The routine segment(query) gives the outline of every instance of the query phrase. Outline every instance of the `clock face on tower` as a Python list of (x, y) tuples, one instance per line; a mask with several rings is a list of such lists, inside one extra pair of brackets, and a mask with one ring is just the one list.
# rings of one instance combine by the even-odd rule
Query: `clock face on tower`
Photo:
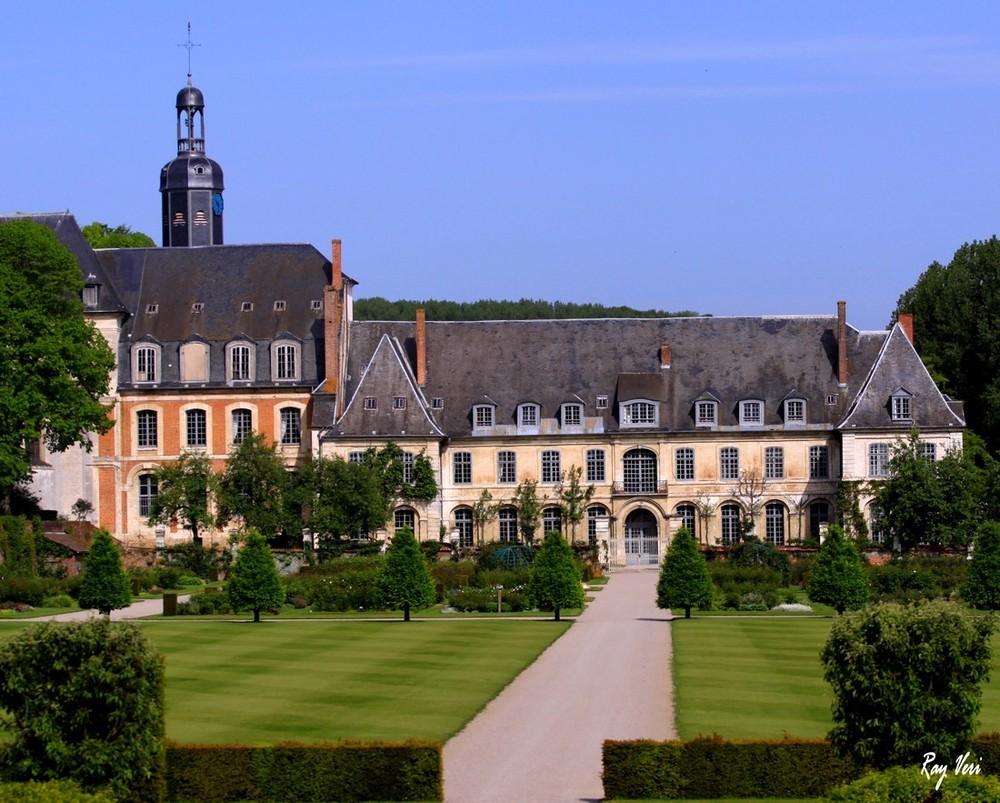
[(223, 198), (221, 193), (215, 193), (212, 198), (212, 207), (213, 213), (217, 216), (222, 214), (224, 206)]

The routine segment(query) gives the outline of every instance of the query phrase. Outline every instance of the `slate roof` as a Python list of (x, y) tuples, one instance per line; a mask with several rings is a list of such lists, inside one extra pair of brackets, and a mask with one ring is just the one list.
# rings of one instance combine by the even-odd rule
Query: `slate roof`
[[(497, 404), (497, 426), (514, 425), (517, 405), (531, 399), (542, 406), (542, 418), (554, 418), (563, 402), (583, 400), (586, 418), (598, 418), (605, 433), (619, 431), (618, 403), (638, 397), (660, 402), (659, 430), (695, 431), (693, 401), (706, 398), (719, 399), (719, 430), (739, 428), (739, 401), (756, 399), (765, 401), (765, 427), (782, 427), (782, 400), (791, 396), (806, 399), (807, 426), (829, 429), (838, 427), (881, 355), (887, 373), (890, 364), (903, 360), (897, 368), (922, 395), (934, 386), (914, 351), (893, 342), (891, 350), (884, 350), (891, 333), (862, 331), (847, 326), (849, 382), (846, 388), (839, 387), (837, 371), (836, 315), (807, 316), (719, 317), (462, 322), (426, 322), (427, 384), (422, 390), (425, 402), (440, 396), (444, 408), (430, 410), (441, 429), (453, 438), (472, 434), (471, 406), (489, 400)], [(399, 342), (412, 372), (415, 358), (414, 324), (406, 322), (355, 322), (351, 323), (345, 391), (349, 399), (358, 394), (380, 396), (379, 405), (386, 403), (389, 390), (364, 372), (384, 335)], [(336, 433), (370, 435), (373, 427), (361, 430), (345, 415)], [(885, 425), (890, 420), (887, 409), (866, 414), (866, 426)], [(670, 345), (670, 368), (660, 368), (660, 347)], [(598, 395), (608, 397), (607, 410), (596, 407)], [(955, 417), (938, 393), (936, 405)], [(868, 382), (873, 400), (883, 388)], [(943, 415), (926, 419), (940, 425)]]

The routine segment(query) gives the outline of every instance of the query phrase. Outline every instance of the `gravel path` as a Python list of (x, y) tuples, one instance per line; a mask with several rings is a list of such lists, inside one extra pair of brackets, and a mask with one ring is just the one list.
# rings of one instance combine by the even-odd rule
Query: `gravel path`
[(675, 738), (672, 698), (669, 612), (655, 608), (657, 571), (616, 572), (570, 629), (518, 677), (463, 730), (446, 744), (444, 751), (445, 800), (449, 803), (491, 803), (602, 800), (601, 745), (605, 739), (646, 738), (660, 740)]
[[(110, 619), (114, 621), (163, 614), (163, 604), (162, 599), (152, 599), (135, 601), (127, 608), (112, 611)], [(82, 610), (68, 613), (10, 621), (84, 621), (101, 616), (96, 610)], [(178, 602), (187, 601), (191, 595), (183, 595), (178, 597)]]

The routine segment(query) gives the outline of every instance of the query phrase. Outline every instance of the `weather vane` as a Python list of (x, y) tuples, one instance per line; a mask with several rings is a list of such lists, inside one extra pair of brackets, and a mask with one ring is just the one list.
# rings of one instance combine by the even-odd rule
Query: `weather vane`
[(192, 26), (190, 22), (187, 23), (188, 38), (186, 43), (178, 44), (178, 46), (186, 48), (188, 52), (188, 74), (189, 84), (192, 77), (191, 60), (191, 52), (193, 48), (201, 46), (199, 42), (198, 44), (192, 42), (191, 35)]

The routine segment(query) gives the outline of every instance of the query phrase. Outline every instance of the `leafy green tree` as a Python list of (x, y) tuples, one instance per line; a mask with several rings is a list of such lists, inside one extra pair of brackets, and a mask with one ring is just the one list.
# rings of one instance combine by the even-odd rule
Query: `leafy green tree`
[(526, 479), (516, 486), (513, 502), (517, 510), (518, 527), (525, 544), (531, 546), (534, 542), (535, 534), (541, 522), (544, 503), (547, 497), (545, 495), (539, 496), (537, 492), (537, 482), (532, 479)]
[(84, 318), (82, 301), (83, 279), (74, 256), (63, 246), (49, 228), (26, 220), (17, 220), (0, 225), (0, 329), (3, 346), (0, 350), (0, 514), (9, 512), (15, 487), (31, 476), (31, 465), (27, 446), (42, 439), (50, 451), (61, 452), (76, 444), (91, 448), (90, 434), (106, 432), (114, 423), (109, 417), (113, 405), (103, 402), (116, 359), (103, 336)]
[(416, 500), (426, 501), (437, 497), (438, 488), (433, 469), (424, 449), (418, 454), (409, 454), (391, 440), (379, 448), (371, 447), (364, 453), (364, 462), (375, 472), (381, 483), (383, 495), (394, 505), (397, 499)]
[(84, 609), (96, 609), (105, 616), (109, 616), (112, 610), (128, 607), (132, 603), (131, 584), (123, 569), (120, 554), (116, 545), (107, 531), (102, 529), (96, 532), (84, 562), (84, 570), (78, 600), (80, 607)]
[(485, 526), (492, 521), (498, 516), (499, 504), (493, 502), (493, 498), (491, 493), (487, 489), (483, 489), (477, 501), (472, 507), (472, 520), (476, 534), (477, 543), (483, 544), (485, 536)]
[(570, 524), (571, 532), (571, 542), (577, 542), (576, 534), (578, 525), (586, 513), (586, 508), (596, 491), (595, 485), (591, 484), (585, 487), (581, 484), (582, 468), (578, 466), (572, 466), (565, 472), (557, 490), (557, 495), (564, 520)]
[(529, 572), (528, 593), (534, 605), (540, 608), (552, 608), (554, 612), (554, 620), (560, 621), (560, 609), (582, 607), (584, 603), (584, 595), (581, 583), (581, 570), (575, 560), (573, 551), (558, 532), (553, 531), (546, 534), (542, 544), (533, 561)]
[(284, 603), (285, 593), (273, 556), (265, 538), (255, 530), (249, 530), (245, 536), (238, 554), (230, 570), (226, 587), (226, 593), (233, 611), (253, 611), (254, 622), (259, 622), (261, 610), (279, 609)]
[(980, 526), (976, 536), (972, 559), (969, 565), (966, 578), (961, 588), (961, 596), (972, 607), (990, 611), (1000, 610), (1000, 522), (986, 522)]
[(255, 529), (269, 538), (295, 526), (297, 522), (289, 510), (290, 475), (275, 443), (268, 446), (262, 433), (253, 432), (232, 449), (216, 490), (217, 505), (216, 526), (221, 527), (234, 520), (240, 522), (244, 529)]
[(913, 313), (915, 344), (923, 360), (945, 393), (964, 401), (966, 419), (971, 428), (984, 438), (991, 452), (995, 454), (1000, 450), (1000, 240), (993, 236), (990, 240), (967, 243), (957, 250), (949, 264), (932, 263), (913, 286), (900, 296), (894, 317), (903, 312)]
[(7, 713), (4, 723), (14, 738), (4, 750), (5, 773), (21, 780), (70, 779), (89, 792), (106, 788), (120, 801), (163, 801), (165, 776), (164, 720), (163, 716), (164, 672), (162, 659), (153, 651), (137, 625), (97, 620), (79, 623), (45, 623), (23, 630), (0, 649), (0, 705)]
[(807, 589), (810, 600), (830, 605), (836, 609), (838, 614), (843, 614), (845, 610), (854, 610), (866, 604), (870, 594), (870, 587), (862, 566), (861, 557), (853, 543), (844, 537), (842, 529), (836, 525), (832, 525), (820, 549)]
[(312, 529), (324, 539), (339, 540), (343, 538), (359, 540), (385, 526), (392, 513), (391, 500), (386, 498), (381, 479), (368, 464), (348, 462), (339, 457), (314, 459), (306, 469), (305, 483), (308, 489), (308, 521)]
[(836, 618), (821, 654), (825, 677), (833, 692), (833, 727), (828, 737), (839, 754), (849, 756), (862, 765), (879, 769), (899, 765), (918, 765), (926, 751), (942, 756), (959, 756), (975, 733), (976, 720), (981, 704), (981, 684), (989, 679), (991, 656), (989, 640), (994, 624), (989, 615), (971, 613), (954, 603), (938, 601), (916, 606), (904, 606), (894, 603), (876, 605)]
[(178, 519), (184, 528), (191, 529), (193, 544), (202, 545), (201, 530), (212, 523), (213, 518), (210, 511), (210, 497), (218, 481), (211, 465), (211, 460), (204, 454), (184, 451), (176, 461), (164, 464), (154, 472), (158, 485), (158, 491), (151, 503), (148, 520), (151, 525), (168, 523)]
[(394, 610), (403, 610), (405, 622), (410, 620), (411, 609), (419, 610), (433, 605), (435, 598), (434, 583), (425, 557), (411, 530), (405, 528), (396, 532), (386, 552), (384, 563), (379, 573), (377, 582), (379, 597), (386, 606)]
[(2, 574), (8, 577), (31, 577), (36, 575), (38, 569), (36, 537), (25, 518), (18, 516), (0, 517), (0, 567), (2, 567)]
[(682, 606), (685, 610), (685, 618), (690, 618), (691, 607), (710, 601), (713, 593), (713, 585), (704, 557), (699, 550), (696, 541), (687, 528), (681, 528), (676, 534), (668, 549), (661, 569), (657, 586), (657, 606), (663, 610)]
[(108, 248), (155, 247), (155, 242), (146, 234), (134, 231), (126, 225), (122, 225), (112, 228), (106, 224), (95, 221), (83, 227), (81, 231), (91, 247), (95, 249)]
[(428, 320), (443, 321), (514, 320), (604, 318), (653, 318), (698, 316), (697, 312), (686, 310), (678, 312), (666, 312), (654, 309), (638, 310), (624, 306), (607, 307), (599, 304), (594, 304), (522, 299), (517, 301), (488, 299), (471, 302), (460, 302), (437, 300), (416, 301), (412, 300), (390, 301), (382, 297), (358, 298), (354, 303), (354, 312), (356, 320), (392, 320), (413, 321), (418, 308), (425, 309)]

